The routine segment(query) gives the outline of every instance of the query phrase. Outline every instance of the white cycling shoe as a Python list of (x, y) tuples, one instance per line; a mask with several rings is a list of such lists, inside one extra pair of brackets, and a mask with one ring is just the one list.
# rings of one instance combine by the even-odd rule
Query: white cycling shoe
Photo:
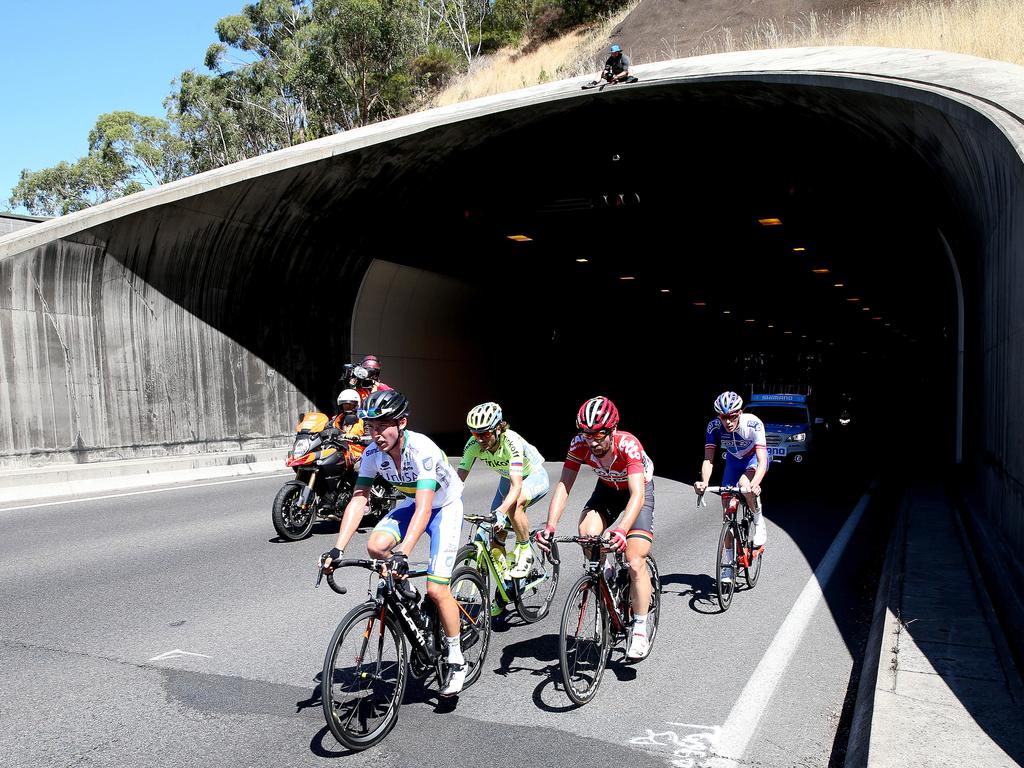
[(733, 565), (722, 565), (721, 573), (719, 581), (722, 583), (729, 583), (733, 581)]
[(627, 658), (635, 660), (644, 659), (648, 655), (650, 648), (649, 640), (646, 634), (642, 634), (638, 632), (633, 632), (630, 640), (629, 647), (626, 654)]
[(515, 552), (515, 561), (513, 566), (509, 572), (509, 576), (514, 579), (518, 579), (526, 577), (529, 573), (534, 563), (534, 555), (531, 547), (528, 545), (522, 547), (517, 546)]
[(446, 683), (440, 694), (443, 697), (450, 697), (458, 695), (464, 687), (465, 680), (468, 670), (468, 665), (465, 663), (454, 665), (449, 665), (449, 670)]
[(757, 547), (764, 546), (767, 540), (767, 528), (766, 523), (762, 517), (754, 526), (753, 539), (753, 546)]

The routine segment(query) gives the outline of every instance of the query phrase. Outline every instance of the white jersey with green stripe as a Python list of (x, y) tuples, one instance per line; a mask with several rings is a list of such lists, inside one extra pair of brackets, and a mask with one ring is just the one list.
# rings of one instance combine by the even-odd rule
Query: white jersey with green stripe
[(363, 454), (356, 486), (361, 487), (370, 487), (376, 475), (380, 475), (408, 498), (414, 498), (418, 489), (427, 488), (436, 491), (432, 507), (439, 508), (453, 500), (461, 498), (463, 491), (463, 484), (449, 463), (446, 455), (433, 441), (423, 434), (406, 430), (403, 434), (401, 458), (401, 467), (396, 467), (390, 455), (381, 451), (376, 445), (370, 445)]
[(478, 458), (505, 478), (509, 478), (511, 472), (520, 472), (525, 477), (529, 477), (534, 470), (543, 465), (543, 458), (537, 449), (526, 441), (517, 433), (507, 429), (501, 436), (499, 443), (493, 452), (485, 451), (475, 437), (471, 437), (465, 446), (463, 456), (458, 468), (469, 471)]

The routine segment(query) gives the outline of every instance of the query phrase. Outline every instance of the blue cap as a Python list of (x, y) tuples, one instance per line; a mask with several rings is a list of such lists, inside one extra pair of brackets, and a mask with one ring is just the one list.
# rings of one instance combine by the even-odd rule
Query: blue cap
[(613, 44), (610, 48), (610, 52), (614, 53), (617, 52), (621, 52), (621, 46), (617, 44)]

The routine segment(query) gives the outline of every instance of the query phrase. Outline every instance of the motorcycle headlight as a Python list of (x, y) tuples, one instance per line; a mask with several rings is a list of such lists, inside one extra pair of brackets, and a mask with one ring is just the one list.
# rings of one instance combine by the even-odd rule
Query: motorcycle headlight
[(309, 451), (311, 443), (311, 439), (303, 437), (296, 440), (293, 449), (294, 456), (301, 456), (305, 454)]
[(788, 440), (794, 442), (804, 442), (806, 439), (806, 433), (798, 433), (789, 436)]

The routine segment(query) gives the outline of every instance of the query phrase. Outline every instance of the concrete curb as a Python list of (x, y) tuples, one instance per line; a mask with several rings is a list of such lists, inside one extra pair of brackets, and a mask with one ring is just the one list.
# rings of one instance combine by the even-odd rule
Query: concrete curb
[(50, 467), (39, 471), (23, 473), (20, 477), (6, 476), (7, 487), (0, 487), (0, 503), (12, 503), (70, 496), (103, 493), (202, 480), (282, 472), (286, 471), (284, 461), (288, 448), (279, 448), (239, 453), (207, 454), (184, 457), (164, 457), (160, 458)]
[(868, 764), (871, 732), (877, 683), (879, 678), (889, 668), (888, 659), (882, 652), (883, 646), (889, 634), (886, 630), (891, 613), (889, 609), (899, 576), (902, 572), (903, 543), (906, 531), (906, 516), (909, 497), (905, 495), (900, 504), (898, 515), (887, 549), (874, 605), (871, 625), (865, 647), (853, 716), (850, 729), (844, 767), (849, 768), (866, 768)]

